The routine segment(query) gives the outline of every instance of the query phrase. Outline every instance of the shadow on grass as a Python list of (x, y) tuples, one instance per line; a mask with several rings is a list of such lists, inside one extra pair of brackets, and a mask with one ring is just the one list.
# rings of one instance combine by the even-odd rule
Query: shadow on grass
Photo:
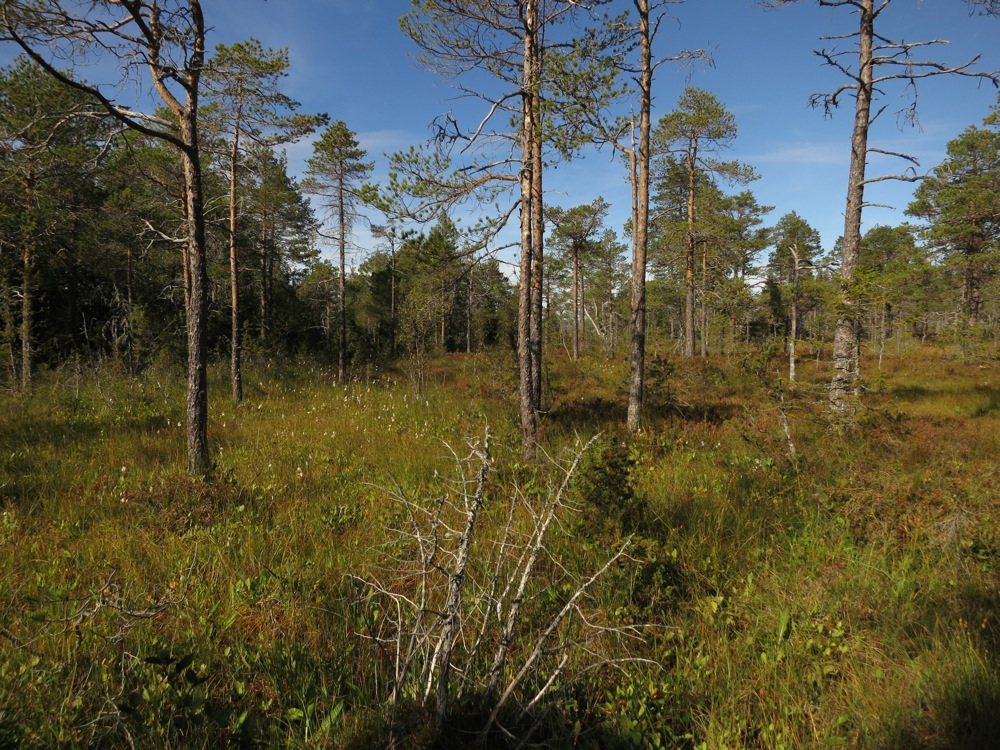
[(674, 408), (674, 413), (678, 415), (680, 419), (689, 422), (705, 423), (718, 426), (735, 417), (738, 410), (734, 405), (721, 402), (716, 403), (701, 403), (679, 406)]
[[(627, 418), (627, 404), (625, 399), (614, 400), (597, 396), (593, 397), (561, 400), (546, 416), (547, 423), (571, 432), (587, 428), (591, 431), (603, 430), (610, 424), (624, 424)], [(648, 401), (644, 406), (644, 419), (648, 422), (660, 423), (678, 420), (683, 422), (709, 424), (718, 426), (735, 417), (739, 410), (732, 404), (723, 402), (686, 404), (671, 400), (657, 399)]]
[(902, 386), (892, 389), (891, 394), (896, 398), (908, 401), (913, 401), (937, 395), (937, 391), (921, 386), (907, 385), (909, 386)]
[(572, 432), (584, 428), (594, 431), (605, 427), (610, 423), (623, 423), (628, 415), (625, 401), (612, 400), (599, 396), (560, 399), (544, 418), (547, 423)]
[(1000, 747), (1000, 593), (971, 587), (960, 594), (953, 613), (968, 631), (968, 642), (960, 645), (948, 672), (938, 678), (941, 684), (930, 686), (929, 693), (920, 703), (920, 713), (905, 719), (901, 717), (887, 732), (883, 742), (873, 745), (884, 750), (974, 750)]
[(978, 385), (967, 388), (945, 389), (936, 389), (915, 385), (899, 386), (891, 390), (891, 394), (894, 398), (904, 401), (911, 402), (938, 399), (945, 395), (967, 399), (972, 402), (968, 408), (969, 416), (975, 418), (1000, 413), (1000, 389), (986, 385)]
[(986, 396), (987, 400), (985, 404), (981, 404), (974, 407), (969, 415), (974, 418), (988, 416), (994, 414), (1000, 413), (1000, 389), (991, 388), (984, 386), (979, 386), (974, 389), (976, 393)]
[(411, 705), (399, 708), (394, 727), (373, 723), (358, 733), (344, 746), (348, 750), (371, 750), (390, 747), (407, 748), (414, 750), (461, 750), (479, 748), (490, 750), (506, 750), (510, 748), (584, 748), (590, 750), (623, 750), (636, 747), (635, 742), (590, 717), (556, 709), (536, 710), (529, 719), (514, 720), (510, 717), (497, 717), (502, 727), (494, 726), (483, 742), (481, 730), (490, 714), (486, 707), (460, 706), (447, 719), (441, 737), (433, 737), (434, 716), (431, 709)]
[[(7, 502), (18, 504), (29, 502), (35, 498), (39, 487), (46, 483), (53, 461), (67, 461), (68, 457), (80, 454), (99, 453), (104, 442), (124, 436), (153, 434), (169, 425), (165, 417), (157, 415), (137, 415), (101, 419), (71, 420), (49, 417), (41, 418), (35, 417), (18, 424), (9, 424), (0, 432), (0, 504)], [(150, 447), (146, 446), (146, 459), (167, 462), (173, 454), (173, 439), (158, 441), (155, 452), (163, 455), (149, 455)]]

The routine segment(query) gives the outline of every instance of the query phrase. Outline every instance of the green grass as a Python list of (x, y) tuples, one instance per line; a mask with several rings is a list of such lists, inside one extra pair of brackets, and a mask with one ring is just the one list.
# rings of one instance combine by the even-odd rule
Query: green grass
[[(927, 347), (872, 367), (863, 430), (837, 437), (828, 428), (822, 396), (826, 365), (802, 361), (799, 384), (784, 391), (797, 458), (790, 457), (769, 367), (762, 378), (744, 362), (658, 360), (650, 379), (650, 418), (637, 437), (623, 433), (626, 366), (598, 358), (547, 364), (547, 403), (541, 426), (546, 454), (557, 458), (598, 432), (604, 433), (582, 462), (545, 557), (512, 648), (522, 660), (576, 581), (598, 569), (627, 535), (634, 537), (630, 557), (611, 568), (586, 597), (588, 616), (609, 627), (648, 623), (640, 639), (597, 641), (605, 658), (632, 660), (588, 671), (584, 653), (568, 663), (581, 677), (553, 683), (560, 700), (538, 703), (533, 741), (585, 747), (788, 748), (831, 746), (932, 749), (993, 746), (1000, 734), (1000, 468), (1000, 388), (995, 363), (963, 362)], [(391, 658), (370, 639), (381, 613), (364, 582), (376, 578), (402, 593), (414, 584), (398, 561), (412, 551), (394, 529), (406, 528), (406, 514), (388, 489), (428, 502), (449, 492), (457, 452), (491, 425), (494, 463), (472, 573), (483, 576), (512, 506), (539, 504), (559, 472), (549, 460), (527, 465), (518, 456), (514, 373), (509, 353), (438, 359), (420, 391), (401, 369), (340, 386), (328, 370), (289, 364), (247, 372), (245, 403), (229, 403), (223, 367), (213, 373), (210, 436), (217, 466), (213, 480), (195, 483), (183, 474), (182, 374), (162, 367), (131, 381), (111, 372), (73, 370), (45, 373), (31, 397), (0, 396), (0, 747), (375, 747), (385, 743)], [(392, 733), (403, 747), (429, 744), (429, 706), (415, 698), (398, 706)], [(469, 740), (484, 714), (476, 687), (452, 707), (450, 747)], [(485, 664), (468, 661), (470, 685), (485, 682)], [(529, 725), (510, 717), (515, 735)]]

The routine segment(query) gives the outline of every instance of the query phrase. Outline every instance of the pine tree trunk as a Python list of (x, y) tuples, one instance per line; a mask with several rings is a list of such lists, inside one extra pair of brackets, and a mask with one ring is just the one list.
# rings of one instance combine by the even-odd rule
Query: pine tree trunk
[(397, 332), (396, 288), (395, 248), (393, 247), (391, 251), (390, 268), (390, 347), (391, 355), (395, 358), (397, 351), (397, 346), (396, 342)]
[(573, 339), (572, 355), (574, 360), (578, 360), (580, 355), (580, 295), (579, 272), (579, 255), (577, 249), (574, 244), (572, 259), (572, 299), (573, 329), (572, 333)]
[(34, 284), (33, 274), (35, 259), (36, 225), (34, 203), (35, 178), (30, 166), (23, 181), (25, 202), (21, 231), (22, 256), (21, 309), (20, 334), (21, 356), (20, 388), (23, 393), (30, 393), (33, 382), (33, 357), (31, 333), (33, 322), (34, 298), (33, 288)]
[(532, 244), (532, 213), (534, 206), (532, 191), (533, 142), (535, 137), (534, 104), (529, 87), (536, 76), (535, 65), (537, 10), (536, 0), (524, 0), (525, 31), (523, 45), (522, 96), (522, 136), (520, 190), (521, 194), (520, 222), (521, 236), (520, 283), (518, 305), (518, 359), (522, 456), (532, 459), (535, 454), (537, 434), (536, 411), (534, 405), (534, 387), (535, 371), (532, 354), (532, 303), (534, 256)]
[(708, 296), (707, 292), (708, 278), (708, 243), (702, 242), (701, 308), (700, 353), (702, 357), (708, 357)]
[(609, 344), (607, 354), (607, 358), (610, 360), (614, 358), (617, 340), (616, 333), (613, 287), (609, 287), (608, 292), (608, 296), (606, 300), (607, 312), (606, 324)]
[(20, 327), (21, 361), (21, 392), (27, 393), (31, 392), (33, 381), (33, 359), (31, 333), (33, 318), (33, 307), (34, 299), (32, 290), (34, 258), (30, 240), (26, 240), (23, 245), (22, 256), (21, 320)]
[(229, 257), (230, 266), (231, 338), (231, 374), (232, 396), (234, 403), (239, 404), (243, 397), (241, 353), (241, 331), (239, 311), (239, 274), (236, 231), (237, 219), (237, 182), (236, 173), (239, 151), (240, 117), (237, 113), (233, 131), (233, 138), (230, 156)]
[(964, 266), (962, 294), (963, 327), (969, 328), (975, 326), (979, 321), (981, 306), (980, 280), (976, 263), (976, 250), (966, 250), (964, 260)]
[[(530, 232), (530, 220), (531, 204), (527, 197), (530, 190), (530, 176), (524, 168), (521, 180), (522, 199), (521, 208), (521, 240), (520, 283), (518, 297), (517, 347), (519, 376), (520, 420), (522, 453), (525, 458), (533, 458), (535, 450), (536, 428), (532, 381), (533, 371), (531, 360), (530, 336), (531, 324), (531, 292), (532, 258)], [(526, 133), (523, 137), (525, 143), (528, 138)]]
[(346, 283), (345, 277), (346, 267), (346, 242), (347, 228), (346, 205), (346, 186), (342, 178), (338, 187), (339, 256), (338, 301), (338, 381), (342, 383), (346, 380)]
[(794, 264), (792, 280), (792, 292), (790, 316), (790, 333), (788, 345), (789, 363), (789, 382), (796, 382), (796, 345), (798, 329), (798, 302), (800, 271), (798, 249), (794, 244), (791, 248)]
[(0, 260), (0, 321), (2, 319), (4, 343), (7, 349), (8, 359), (9, 381), (13, 387), (17, 380), (16, 347), (17, 335), (14, 310), (11, 301), (12, 292), (11, 287), (11, 279), (7, 263)]
[(648, 233), (651, 100), (653, 65), (651, 54), (651, 30), (649, 20), (649, 0), (638, 0), (635, 5), (639, 15), (640, 57), (640, 113), (638, 154), (634, 146), (630, 155), (630, 176), (632, 183), (633, 238), (631, 284), (631, 325), (630, 376), (627, 427), (631, 433), (639, 430), (644, 398), (644, 376), (646, 329), (646, 280)]
[(860, 0), (859, 70), (855, 117), (852, 138), (852, 149), (839, 283), (839, 312), (835, 330), (833, 348), (833, 375), (830, 394), (831, 408), (839, 428), (855, 425), (859, 404), (858, 382), (860, 378), (860, 332), (859, 308), (853, 289), (854, 274), (859, 262), (861, 239), (861, 225), (864, 197), (864, 185), (873, 81), (874, 0)]
[(259, 315), (260, 319), (259, 336), (260, 342), (266, 345), (268, 338), (268, 317), (269, 313), (267, 295), (267, 270), (268, 262), (267, 239), (267, 215), (265, 211), (261, 217), (261, 227), (259, 241), (260, 245), (258, 258), (259, 264), (260, 287), (259, 292)]
[(447, 323), (448, 305), (446, 281), (442, 277), (441, 288), (441, 310), (439, 330), (440, 332), (440, 348), (441, 352), (447, 352), (447, 347), (446, 343)]
[(473, 309), (474, 296), (473, 293), (473, 277), (471, 269), (468, 276), (466, 315), (466, 354), (472, 354), (472, 331)]
[[(185, 106), (179, 108), (175, 100), (171, 105), (177, 115), (181, 140), (184, 146), (181, 150), (184, 176), (186, 240), (186, 266), (188, 282), (186, 317), (188, 348), (187, 425), (188, 472), (194, 476), (205, 477), (212, 471), (208, 440), (207, 338), (206, 330), (208, 277), (207, 272), (205, 220), (197, 120), (199, 83), (205, 50), (205, 26), (199, 0), (188, 0), (191, 11), (193, 42), (186, 88), (187, 94)], [(169, 104), (168, 92), (161, 91)]]
[(206, 325), (207, 309), (207, 277), (202, 183), (197, 136), (196, 109), (190, 105), (181, 121), (181, 135), (188, 147), (182, 154), (186, 197), (186, 241), (189, 290), (187, 295), (188, 303), (186, 314), (188, 353), (187, 429), (188, 472), (194, 476), (206, 476), (211, 470), (207, 431), (208, 414)]
[[(539, 412), (542, 406), (543, 319), (544, 231), (542, 136), (540, 78), (541, 63), (537, 35), (533, 34), (533, 45), (532, 107), (533, 111), (532, 166), (531, 172), (532, 182), (531, 196), (532, 246), (533, 263), (532, 282), (532, 326), (531, 335), (533, 376), (532, 383), (533, 389), (532, 398), (534, 411)], [(537, 25), (537, 9), (534, 23)]]
[(696, 147), (692, 147), (688, 152), (687, 158), (688, 180), (688, 191), (686, 212), (688, 225), (685, 270), (685, 330), (684, 357), (694, 357), (696, 352), (695, 343), (696, 310), (695, 257), (695, 196), (696, 174)]
[(125, 345), (127, 356), (129, 372), (134, 375), (136, 371), (135, 342), (133, 335), (133, 316), (134, 310), (133, 287), (133, 249), (130, 243), (126, 251), (126, 307), (124, 324), (125, 330)]

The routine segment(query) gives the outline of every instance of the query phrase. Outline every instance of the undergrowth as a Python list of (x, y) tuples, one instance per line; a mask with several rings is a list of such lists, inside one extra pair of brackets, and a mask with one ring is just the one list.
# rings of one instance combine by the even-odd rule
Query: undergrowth
[[(862, 428), (838, 438), (828, 430), (823, 395), (826, 367), (803, 361), (798, 383), (774, 390), (778, 361), (752, 371), (738, 362), (653, 359), (649, 418), (638, 436), (621, 431), (627, 383), (624, 364), (598, 359), (550, 364), (542, 424), (545, 452), (552, 457), (599, 434), (573, 476), (549, 547), (521, 619), (525, 634), (543, 626), (566, 600), (566, 577), (595, 571), (628, 540), (627, 552), (587, 592), (587, 615), (603, 628), (641, 626), (642, 637), (615, 650), (606, 642), (598, 666), (574, 663), (574, 678), (552, 685), (560, 700), (509, 718), (510, 738), (491, 734), (490, 743), (613, 748), (991, 747), (1000, 743), (1000, 509), (1000, 386), (994, 365), (959, 361), (928, 348), (890, 359), (870, 385)], [(76, 370), (44, 374), (32, 396), (0, 396), (0, 748), (101, 747), (324, 747), (431, 746), (432, 706), (415, 699), (396, 705), (391, 733), (383, 701), (394, 656), (373, 643), (371, 590), (360, 582), (378, 579), (387, 593), (406, 591), (413, 581), (385, 578), (406, 517), (395, 495), (432, 501), (446, 489), (454, 448), (491, 426), (493, 464), (478, 533), (485, 544), (502, 536), (506, 503), (542, 501), (556, 476), (552, 462), (524, 463), (518, 456), (514, 392), (500, 376), (509, 363), (500, 354), (433, 362), (421, 387), (389, 371), (339, 386), (328, 370), (288, 365), (247, 372), (247, 401), (232, 406), (221, 367), (212, 378), (214, 478), (198, 483), (183, 475), (182, 374), (162, 367), (130, 380), (112, 372)], [(474, 691), (450, 705), (441, 746), (472, 744), (486, 709)], [(784, 418), (798, 450), (790, 456)], [(462, 674), (471, 685), (486, 675)]]

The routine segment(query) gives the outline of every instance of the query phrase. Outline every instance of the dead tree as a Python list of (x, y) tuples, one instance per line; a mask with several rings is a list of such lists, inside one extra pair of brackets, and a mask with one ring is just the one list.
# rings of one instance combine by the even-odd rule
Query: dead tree
[(394, 732), (396, 712), (403, 699), (433, 710), (435, 735), (441, 738), (452, 704), (473, 694), (484, 701), (484, 722), (480, 730), (481, 744), (495, 731), (512, 738), (514, 732), (502, 725), (512, 715), (519, 723), (521, 734), (532, 731), (531, 711), (591, 669), (631, 661), (622, 642), (638, 636), (639, 627), (609, 625), (586, 608), (588, 594), (600, 577), (621, 559), (629, 542), (613, 553), (598, 570), (588, 576), (572, 575), (565, 565), (557, 564), (564, 594), (554, 609), (539, 620), (530, 621), (526, 605), (543, 589), (552, 587), (540, 568), (551, 558), (552, 536), (561, 530), (561, 518), (572, 509), (566, 504), (569, 484), (589, 443), (557, 466), (558, 483), (551, 485), (542, 501), (519, 490), (507, 501), (487, 503), (491, 462), (488, 429), (483, 439), (469, 444), (468, 455), (453, 454), (456, 474), (435, 499), (415, 498), (398, 487), (390, 493), (405, 511), (406, 524), (397, 530), (383, 574), (362, 580), (369, 617), (367, 637), (377, 646), (387, 671), (389, 732)]

